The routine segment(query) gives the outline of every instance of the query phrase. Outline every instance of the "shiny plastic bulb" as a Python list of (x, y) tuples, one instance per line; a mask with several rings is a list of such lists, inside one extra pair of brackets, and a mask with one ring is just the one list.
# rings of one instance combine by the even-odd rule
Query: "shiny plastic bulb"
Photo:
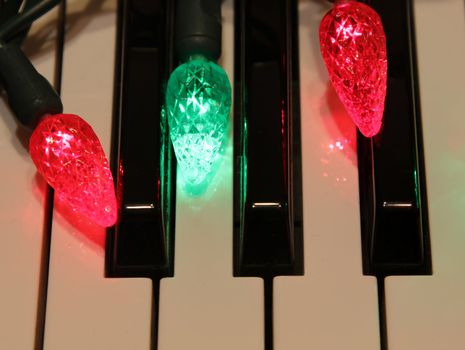
[(44, 117), (35, 129), (30, 139), (29, 148), (31, 157), (36, 166), (38, 171), (55, 191), (60, 200), (74, 211), (84, 215), (99, 225), (106, 227), (114, 225), (117, 219), (117, 207), (113, 180), (106, 156), (98, 138), (89, 124), (77, 115), (65, 114), (58, 114)]
[(370, 137), (376, 135), (381, 128), (385, 104), (387, 72), (386, 38), (380, 17), (372, 8), (362, 3), (350, 0), (338, 0), (334, 6), (324, 17), (320, 25), (320, 49), (332, 83), (341, 101), (363, 135)]
[(168, 120), (170, 136), (181, 172), (190, 193), (195, 194), (203, 191), (214, 174), (215, 166), (222, 153), (223, 147), (228, 134), (229, 126), (229, 117), (231, 105), (231, 89), (228, 77), (222, 68), (213, 62), (197, 57), (177, 67), (170, 76), (167, 87), (166, 98), (166, 109)]

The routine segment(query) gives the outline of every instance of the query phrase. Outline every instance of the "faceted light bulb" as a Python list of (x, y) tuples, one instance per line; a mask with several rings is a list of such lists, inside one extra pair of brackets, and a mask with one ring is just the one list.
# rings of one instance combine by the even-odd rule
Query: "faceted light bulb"
[(387, 71), (386, 38), (380, 17), (372, 8), (362, 3), (347, 0), (337, 2), (333, 8), (324, 17), (320, 25), (320, 49), (332, 83), (341, 101), (363, 135), (370, 137), (376, 135), (382, 126), (386, 89)]
[(34, 131), (30, 139), (29, 148), (31, 157), (36, 166), (38, 171), (46, 180), (63, 202), (74, 210), (86, 216), (97, 224), (106, 227), (114, 225), (117, 219), (117, 207), (113, 180), (107, 159), (98, 138), (89, 124), (77, 115), (65, 114), (58, 114), (44, 117)]
[(193, 194), (202, 192), (213, 175), (216, 162), (222, 153), (222, 149), (228, 134), (229, 118), (231, 103), (231, 89), (228, 77), (222, 68), (213, 62), (197, 57), (177, 67), (170, 76), (167, 87), (166, 98), (166, 106), (170, 135), (180, 169), (189, 190)]

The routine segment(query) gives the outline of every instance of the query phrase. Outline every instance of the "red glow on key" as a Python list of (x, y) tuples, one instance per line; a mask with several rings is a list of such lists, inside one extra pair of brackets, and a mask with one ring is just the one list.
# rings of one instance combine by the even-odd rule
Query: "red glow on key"
[(320, 25), (320, 49), (332, 83), (341, 101), (363, 135), (371, 137), (377, 134), (381, 128), (385, 102), (387, 73), (386, 38), (380, 17), (370, 6), (354, 1), (339, 1), (324, 17)]
[(106, 227), (114, 225), (117, 218), (117, 207), (113, 180), (107, 159), (98, 138), (89, 124), (77, 115), (65, 114), (58, 114), (43, 118), (32, 134), (29, 145), (30, 155), (39, 172), (54, 189), (60, 200), (65, 203), (73, 210), (86, 216), (99, 225)]

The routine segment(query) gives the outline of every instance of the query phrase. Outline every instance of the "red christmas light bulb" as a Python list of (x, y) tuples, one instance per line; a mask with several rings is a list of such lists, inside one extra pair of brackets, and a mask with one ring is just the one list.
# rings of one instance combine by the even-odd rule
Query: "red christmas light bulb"
[(320, 49), (332, 83), (340, 99), (351, 117), (363, 135), (370, 138), (378, 133), (382, 125), (386, 89), (387, 71), (386, 38), (380, 17), (371, 7), (355, 1), (347, 0), (339, 0), (335, 5), (324, 17), (320, 25)]
[(65, 114), (58, 114), (44, 117), (33, 132), (29, 142), (30, 155), (39, 172), (54, 189), (56, 193), (63, 202), (74, 210), (86, 216), (99, 225), (106, 227), (114, 225), (117, 219), (117, 207), (113, 180), (107, 159), (98, 138), (89, 124), (77, 115)]

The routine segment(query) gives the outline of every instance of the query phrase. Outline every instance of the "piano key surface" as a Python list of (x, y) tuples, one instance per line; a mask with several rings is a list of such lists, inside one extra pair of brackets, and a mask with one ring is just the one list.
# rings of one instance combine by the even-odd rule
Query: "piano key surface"
[[(160, 283), (160, 292), (158, 350), (199, 349), (239, 349), (248, 350), (261, 349), (263, 345), (263, 288), (261, 280), (256, 278), (234, 278), (232, 274), (233, 270), (232, 219), (232, 134), (230, 136), (223, 163), (213, 182), (202, 197), (189, 197), (182, 188), (182, 181), (178, 181), (177, 196), (175, 248), (175, 268), (174, 277), (162, 279)], [(224, 68), (233, 84), (233, 1), (227, 0), (222, 5), (223, 30), (222, 37), (222, 54), (219, 63)]]
[(465, 115), (465, 69), (463, 64), (465, 57), (465, 15), (464, 2), (460, 0), (435, 1), (415, 0), (416, 28), (425, 158), (430, 220), (433, 272), (433, 276), (394, 276), (386, 278), (386, 302), (388, 337), (389, 348), (394, 350), (421, 349), (427, 350), (440, 349), (460, 349), (465, 347), (465, 222), (463, 212), (464, 206), (465, 166)]
[[(43, 237), (46, 228), (43, 227), (46, 211), (45, 207), (47, 187), (45, 181), (38, 177), (28, 152), (28, 139), (26, 133), (21, 131), (3, 97), (0, 101), (0, 162), (2, 166), (0, 193), (0, 274), (2, 278), (0, 289), (0, 349), (30, 349), (34, 347), (38, 305), (39, 301), (41, 260), (42, 255)], [(33, 25), (28, 39), (25, 44), (25, 49), (37, 70), (52, 82), (55, 59), (55, 21), (57, 14), (55, 10)], [(42, 35), (47, 31), (50, 35)]]
[[(84, 219), (75, 217), (55, 205), (52, 227), (44, 349), (150, 349), (152, 286), (150, 279), (104, 279), (104, 250), (105, 230), (90, 224)], [(116, 26), (116, 4), (113, 0), (99, 3), (91, 1), (69, 1), (67, 5), (67, 30), (64, 51), (62, 81), (62, 97), (66, 112), (79, 114), (90, 123), (99, 137), (105, 152), (109, 153), (110, 147)]]
[[(18, 125), (4, 99), (0, 99), (0, 162), (3, 170), (1, 175), (0, 218), (1, 225), (0, 242), (0, 273), (2, 277), (0, 292), (0, 349), (33, 349), (36, 339), (36, 324), (40, 315), (38, 311), (41, 287), (41, 268), (43, 240), (46, 229), (44, 221), (47, 214), (46, 201), (47, 185), (38, 175), (28, 153), (28, 135)], [(24, 45), (24, 49), (37, 70), (53, 83), (55, 63), (55, 32), (57, 12), (55, 9), (32, 26), (29, 36)]]
[[(305, 277), (278, 277), (275, 282), (275, 349), (379, 349), (376, 285), (374, 277), (362, 276), (355, 130), (328, 84), (328, 78), (320, 56), (317, 36), (319, 21), (330, 5), (323, 1), (300, 1), (300, 55), (305, 239)], [(462, 0), (415, 0), (419, 68), (434, 276), (389, 277), (385, 280), (389, 349), (459, 349), (465, 346), (465, 262), (463, 257), (465, 220), (461, 214), (465, 156), (463, 144), (465, 100), (463, 59), (465, 55), (465, 12)], [(263, 349), (263, 293), (260, 280), (232, 278), (232, 217), (231, 166), (227, 163), (208, 197), (195, 204), (178, 189), (175, 278), (161, 281), (160, 349), (200, 348), (208, 350), (220, 348)], [(56, 210), (53, 225), (45, 341), (45, 349), (147, 349), (150, 345), (151, 282), (143, 279), (104, 279), (103, 230), (86, 230), (71, 223)], [(2, 173), (0, 267), (3, 277), (0, 292), (0, 349), (32, 349), (34, 344), (44, 213), (44, 182), (36, 179), (33, 165), (16, 135), (16, 125), (2, 99), (0, 103), (0, 158), (7, 170)], [(108, 0), (102, 8), (75, 0), (69, 3), (72, 22), (65, 48), (63, 97), (66, 111), (80, 114), (90, 122), (109, 152), (114, 51), (115, 3)], [(49, 48), (31, 57), (39, 70), (51, 80), (54, 64), (54, 51)], [(232, 38), (224, 41), (222, 62), (232, 78)], [(232, 3), (226, 0), (223, 10), (225, 35), (232, 36)], [(47, 22), (44, 17), (36, 25)]]

